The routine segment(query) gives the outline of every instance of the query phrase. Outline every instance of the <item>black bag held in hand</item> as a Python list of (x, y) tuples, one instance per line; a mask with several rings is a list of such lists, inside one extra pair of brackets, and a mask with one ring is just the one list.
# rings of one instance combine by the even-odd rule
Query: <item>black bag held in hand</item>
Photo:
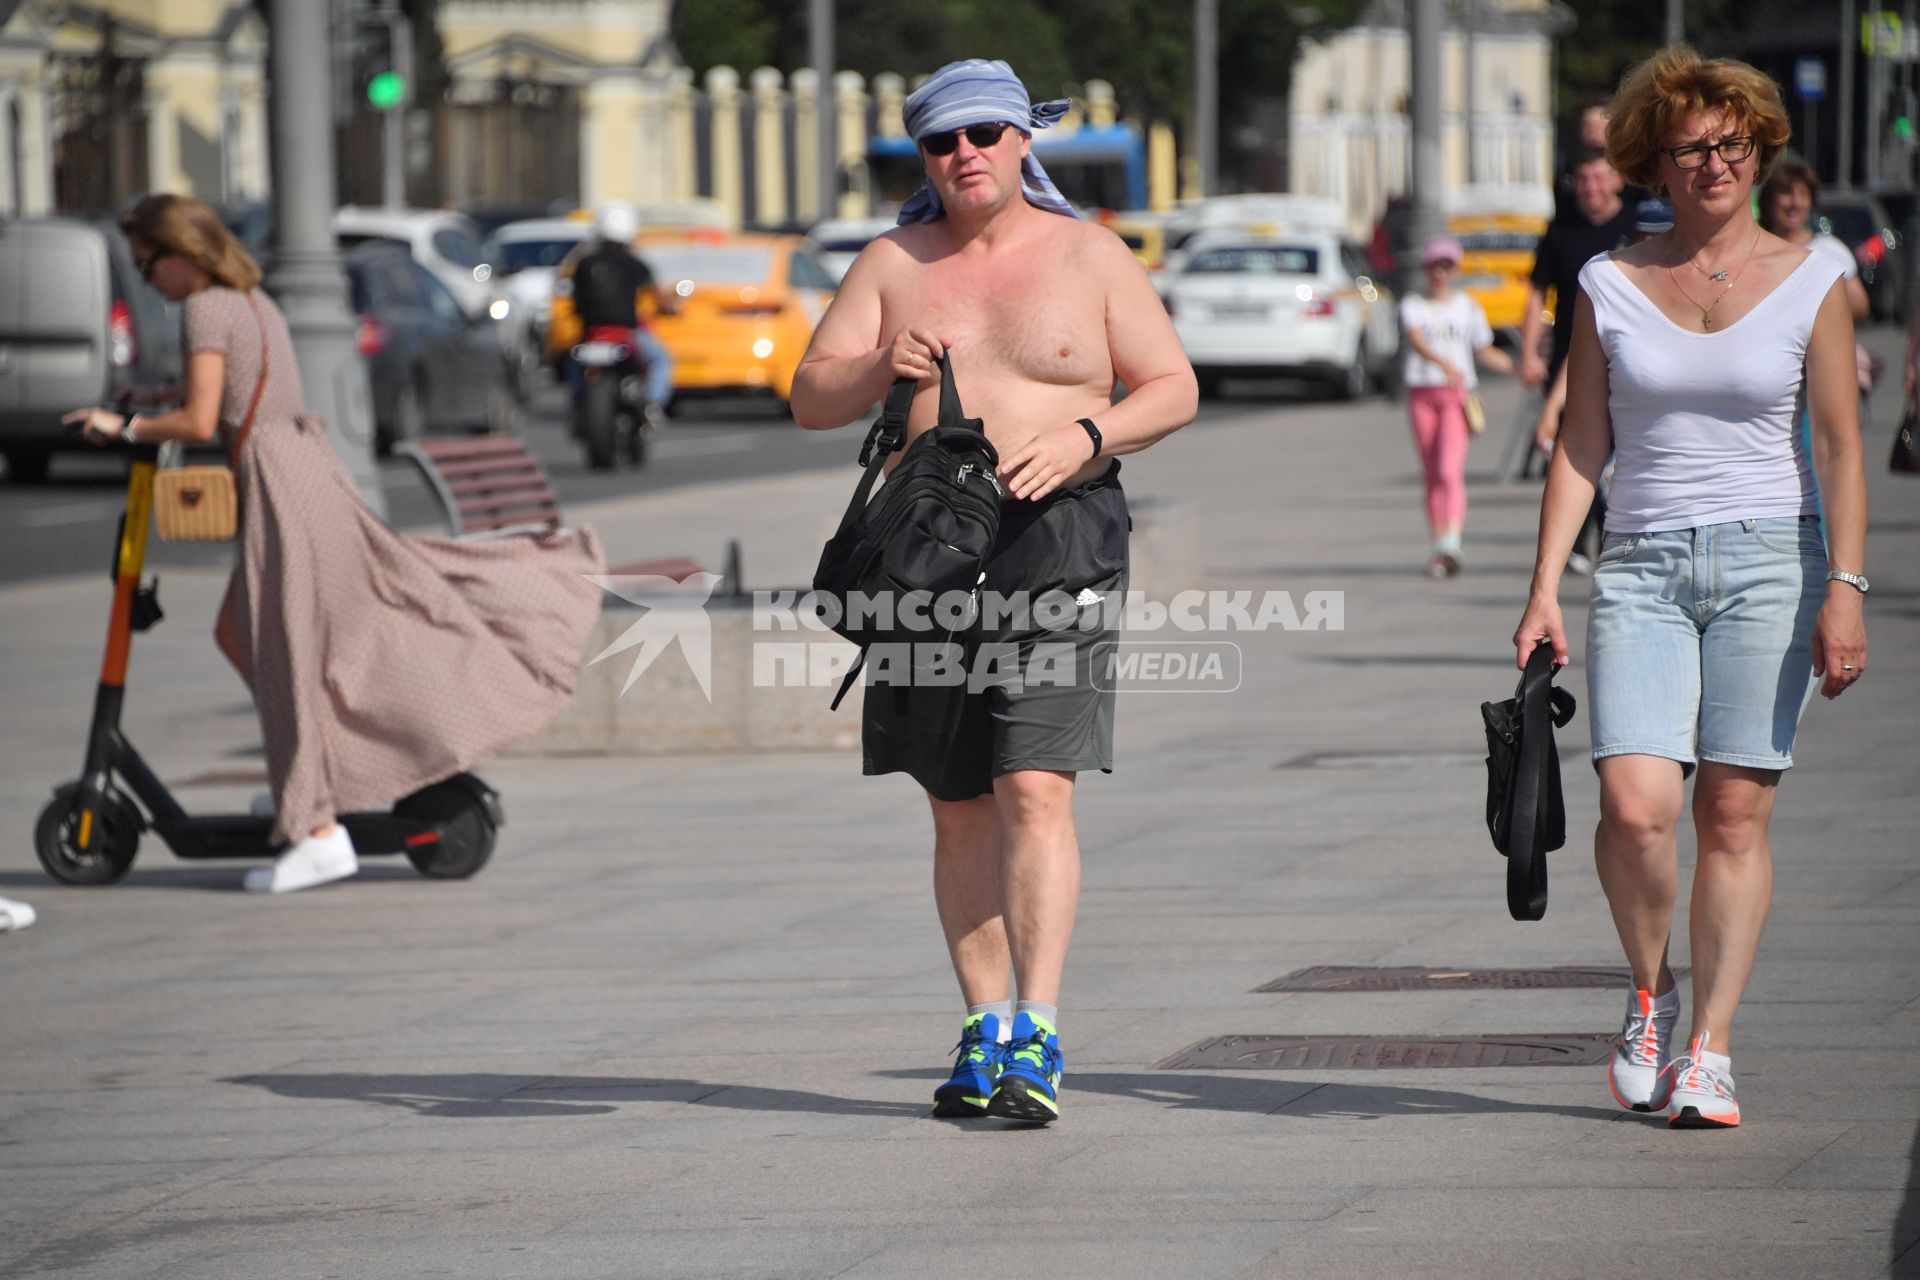
[(1551, 643), (1543, 640), (1530, 654), (1514, 698), (1480, 706), (1488, 741), (1487, 823), (1496, 849), (1508, 857), (1507, 896), (1510, 915), (1517, 920), (1543, 919), (1548, 901), (1545, 854), (1565, 844), (1565, 815), (1558, 757), (1552, 729), (1569, 723), (1577, 707), (1573, 694), (1552, 685), (1555, 668)]
[(1906, 402), (1902, 417), (1897, 427), (1889, 463), (1890, 471), (1897, 473), (1920, 473), (1920, 446), (1916, 445), (1916, 422), (1920, 415), (1914, 400), (1910, 399)]
[(976, 592), (998, 531), (1002, 491), (996, 475), (998, 455), (976, 419), (966, 419), (954, 385), (949, 356), (937, 358), (941, 379), (937, 424), (916, 439), (870, 504), (868, 499), (888, 457), (901, 448), (917, 383), (911, 378), (896, 379), (858, 457), (865, 471), (835, 535), (826, 544), (813, 579), (813, 590), (841, 606), (832, 629), (862, 649), (831, 704), (836, 709), (862, 668), (868, 646), (890, 640), (927, 641), (930, 634), (901, 629), (911, 596), (920, 615), (946, 592)]

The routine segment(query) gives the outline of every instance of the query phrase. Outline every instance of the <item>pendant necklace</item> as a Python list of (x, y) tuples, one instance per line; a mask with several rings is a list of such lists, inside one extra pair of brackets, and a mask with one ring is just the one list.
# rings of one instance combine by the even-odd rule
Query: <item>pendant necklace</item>
[(1730, 272), (1724, 269), (1709, 273), (1690, 257), (1686, 261), (1711, 282), (1725, 282), (1725, 286), (1709, 305), (1703, 307), (1680, 282), (1672, 267), (1668, 268), (1669, 276), (1675, 286), (1701, 314), (1700, 321), (1704, 333), (1713, 331), (1712, 314), (1722, 300), (1731, 292), (1757, 244), (1760, 228), (1756, 225), (1753, 237), (1739, 266)]

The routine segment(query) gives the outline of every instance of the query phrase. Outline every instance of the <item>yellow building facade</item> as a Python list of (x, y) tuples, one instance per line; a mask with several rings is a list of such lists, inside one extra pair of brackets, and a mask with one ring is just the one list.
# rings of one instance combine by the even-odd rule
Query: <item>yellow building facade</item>
[(265, 196), (268, 185), (265, 28), (250, 5), (229, 0), (107, 0), (92, 4), (24, 0), (0, 29), (0, 212), (31, 216), (65, 208), (91, 212), (110, 207), (139, 190), (167, 189), (227, 203)]

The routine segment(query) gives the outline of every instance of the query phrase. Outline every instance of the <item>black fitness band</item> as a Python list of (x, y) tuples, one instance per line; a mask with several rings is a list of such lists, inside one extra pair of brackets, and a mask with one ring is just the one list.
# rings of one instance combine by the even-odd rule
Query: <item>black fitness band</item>
[(1084, 428), (1091, 439), (1094, 447), (1091, 457), (1096, 458), (1101, 454), (1103, 446), (1103, 438), (1101, 432), (1092, 420), (1088, 418), (1077, 419), (1078, 424)]

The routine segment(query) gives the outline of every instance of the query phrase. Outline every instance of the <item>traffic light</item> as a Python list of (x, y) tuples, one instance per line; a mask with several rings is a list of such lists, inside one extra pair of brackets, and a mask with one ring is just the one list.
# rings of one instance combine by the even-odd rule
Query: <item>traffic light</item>
[(1902, 142), (1911, 142), (1914, 137), (1914, 129), (1912, 120), (1907, 115), (1900, 115), (1895, 118), (1892, 125), (1893, 134)]
[(377, 110), (390, 110), (403, 105), (406, 99), (406, 81), (404, 75), (394, 69), (375, 73), (368, 81), (366, 93), (368, 103)]
[(411, 23), (399, 9), (381, 7), (360, 11), (357, 15), (354, 48), (356, 78), (367, 105), (376, 111), (391, 112), (407, 107), (412, 100), (413, 43)]

